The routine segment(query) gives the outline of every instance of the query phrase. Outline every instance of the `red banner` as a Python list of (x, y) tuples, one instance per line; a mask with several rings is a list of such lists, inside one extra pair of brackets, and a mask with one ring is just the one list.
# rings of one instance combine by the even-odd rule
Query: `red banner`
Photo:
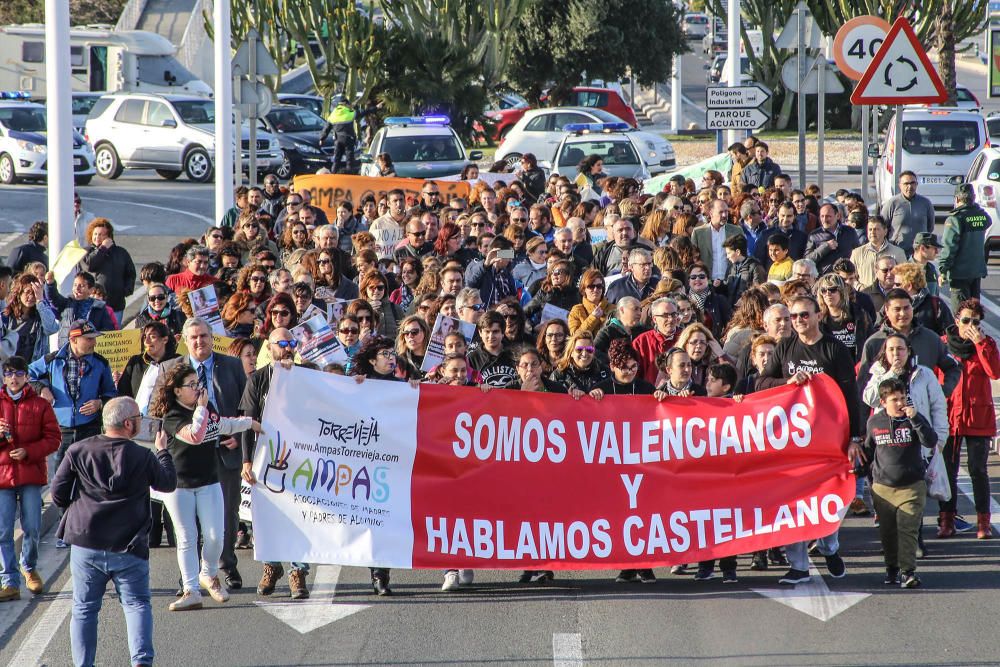
[(744, 400), (668, 398), (661, 403), (649, 396), (575, 400), (563, 395), (421, 385), (417, 424), (417, 448), (412, 473), (413, 568), (600, 569), (633, 568), (689, 563), (822, 537), (835, 532), (855, 489), (846, 454), (848, 420), (842, 394), (832, 379), (820, 374), (804, 387), (788, 386), (748, 396)]

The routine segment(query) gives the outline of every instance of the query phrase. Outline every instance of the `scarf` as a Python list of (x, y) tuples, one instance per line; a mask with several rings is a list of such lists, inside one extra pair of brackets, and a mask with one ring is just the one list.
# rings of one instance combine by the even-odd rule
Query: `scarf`
[(152, 308), (149, 304), (145, 307), (150, 316), (153, 321), (167, 320), (170, 316), (172, 311), (169, 302), (159, 314), (152, 310)]
[(704, 306), (711, 294), (711, 289), (706, 289), (701, 292), (696, 292), (693, 290), (689, 290), (688, 296), (699, 311), (704, 312)]
[(534, 270), (541, 270), (547, 268), (547, 262), (537, 263), (529, 259), (528, 261), (531, 266)]
[(950, 353), (960, 359), (965, 360), (976, 354), (975, 346), (972, 342), (960, 337), (957, 325), (951, 325), (946, 330), (947, 344)]

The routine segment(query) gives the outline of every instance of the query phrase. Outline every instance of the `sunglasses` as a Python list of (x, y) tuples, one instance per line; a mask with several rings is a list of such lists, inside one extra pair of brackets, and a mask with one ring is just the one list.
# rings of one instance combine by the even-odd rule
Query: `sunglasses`
[(223, 235), (221, 234), (212, 234), (208, 236), (210, 238), (218, 240), (219, 239), (223, 239)]
[(412, 231), (407, 233), (410, 235), (416, 237), (422, 237), (426, 236), (426, 232), (424, 231)]
[(317, 262), (318, 265), (328, 265), (332, 264), (332, 260), (328, 259), (319, 259)]
[(963, 317), (959, 319), (960, 323), (964, 325), (972, 324), (974, 326), (978, 326), (982, 320), (978, 318)]
[(149, 295), (148, 300), (152, 302), (157, 301), (163, 301), (167, 299), (166, 295)]
[(271, 311), (271, 315), (274, 316), (288, 317), (292, 314), (289, 310), (281, 309), (276, 309)]
[(293, 339), (294, 340), (283, 340), (275, 341), (272, 343), (278, 346), (282, 349), (290, 348), (294, 349), (298, 346), (298, 341)]
[(702, 280), (707, 279), (707, 274), (703, 274), (699, 273), (700, 274), (690, 274), (689, 278), (692, 280)]
[(592, 346), (577, 346), (574, 348), (576, 352), (582, 352), (593, 353), (596, 349)]
[(403, 331), (403, 337), (414, 337), (421, 334), (422, 330), (418, 328), (414, 329), (411, 329)]
[(348, 334), (359, 334), (360, 329), (356, 327), (344, 327), (338, 329), (339, 333), (347, 335)]
[(585, 289), (590, 290), (603, 290), (605, 286), (602, 282), (597, 284), (593, 284), (587, 285)]
[(820, 292), (824, 294), (831, 294), (839, 292), (839, 288), (830, 286), (820, 288)]
[(469, 308), (473, 310), (478, 312), (484, 310), (487, 306), (483, 303), (478, 303), (476, 304), (466, 305), (462, 308)]
[(807, 311), (800, 311), (798, 312), (794, 312), (790, 313), (790, 319), (793, 320), (803, 319), (807, 319), (813, 314)]
[(359, 322), (373, 322), (373, 317), (370, 315), (365, 315), (363, 316), (358, 316), (357, 318)]
[(524, 217), (513, 217), (512, 216), (511, 221), (517, 223), (523, 223), (528, 221), (528, 218)]
[(262, 282), (266, 280), (266, 276), (252, 276), (248, 279), (252, 282)]

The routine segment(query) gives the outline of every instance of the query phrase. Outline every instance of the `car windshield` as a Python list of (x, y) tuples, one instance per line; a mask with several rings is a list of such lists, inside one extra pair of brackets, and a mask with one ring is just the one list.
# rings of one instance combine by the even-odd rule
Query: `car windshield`
[(284, 109), (274, 110), (267, 114), (267, 119), (278, 133), (296, 132), (305, 132), (322, 131), (325, 126), (325, 121), (320, 117), (307, 109), (298, 108), (294, 109)]
[(1000, 138), (1000, 117), (994, 117), (986, 120), (986, 124), (988, 133), (990, 137), (996, 138)]
[(685, 16), (685, 21), (692, 24), (703, 25), (708, 23), (707, 17), (703, 16), (690, 16)]
[(959, 87), (956, 90), (956, 101), (965, 102), (971, 102), (975, 101), (973, 94), (968, 89)]
[(203, 101), (189, 101), (173, 102), (174, 108), (184, 123), (189, 124), (214, 124), (215, 120), (215, 105), (213, 101), (209, 100)]
[(923, 120), (919, 121), (904, 121), (903, 126), (903, 149), (912, 154), (957, 155), (966, 155), (977, 149), (980, 143), (978, 124), (972, 120), (965, 121), (951, 120)]
[(437, 135), (435, 136), (391, 136), (386, 138), (382, 145), (382, 152), (387, 152), (395, 163), (410, 162), (452, 161), (464, 159), (463, 150), (454, 137), (450, 135)]
[(622, 119), (602, 109), (593, 108), (589, 108), (587, 112), (592, 115), (598, 118), (598, 122), (605, 123), (623, 123)]
[(100, 95), (87, 95), (85, 96), (73, 96), (72, 101), (72, 115), (87, 115), (96, 104), (100, 97)]
[(23, 132), (46, 132), (46, 113), (43, 109), (29, 108), (2, 108), (0, 111), (0, 123), (9, 130)]
[(558, 167), (570, 167), (578, 165), (581, 160), (590, 155), (600, 156), (606, 166), (631, 165), (639, 165), (638, 157), (630, 142), (626, 141), (594, 140), (588, 141), (580, 141), (565, 145), (558, 161)]

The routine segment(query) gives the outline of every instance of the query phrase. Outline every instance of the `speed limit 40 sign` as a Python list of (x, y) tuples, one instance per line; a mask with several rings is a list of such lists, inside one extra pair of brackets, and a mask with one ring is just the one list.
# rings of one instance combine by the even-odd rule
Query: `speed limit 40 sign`
[(883, 18), (867, 15), (851, 19), (840, 28), (836, 34), (833, 46), (834, 59), (841, 72), (853, 80), (860, 80), (884, 41), (891, 27)]

